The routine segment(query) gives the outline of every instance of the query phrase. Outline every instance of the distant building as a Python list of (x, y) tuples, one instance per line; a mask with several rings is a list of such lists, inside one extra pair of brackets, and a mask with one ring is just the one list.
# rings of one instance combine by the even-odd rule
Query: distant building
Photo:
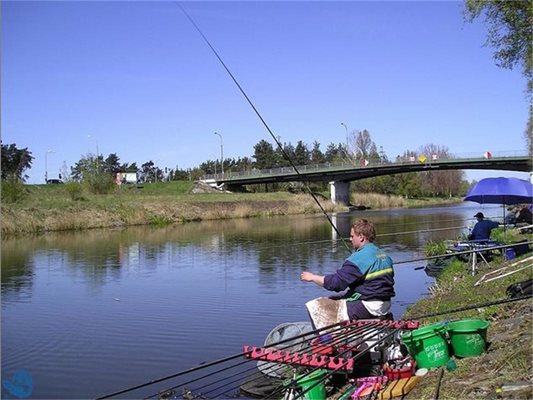
[(133, 171), (135, 172), (117, 172), (116, 174), (115, 181), (117, 185), (126, 184), (136, 184), (138, 180), (137, 177), (137, 172)]

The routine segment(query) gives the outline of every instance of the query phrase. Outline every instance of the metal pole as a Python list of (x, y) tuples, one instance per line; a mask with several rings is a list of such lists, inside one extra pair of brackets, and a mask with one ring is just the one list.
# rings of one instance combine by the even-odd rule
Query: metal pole
[(224, 174), (224, 170), (223, 161), (224, 161), (223, 154), (223, 139), (221, 134), (217, 132), (214, 132), (214, 134), (220, 137), (221, 159), (221, 173)]
[(348, 153), (349, 148), (349, 144), (348, 129), (346, 124), (342, 122), (341, 121), (341, 125), (344, 126), (346, 133), (346, 150)]
[(47, 150), (45, 153), (45, 183), (48, 183), (48, 179), (47, 166), (47, 157), (49, 153), (54, 153), (54, 151), (52, 150)]

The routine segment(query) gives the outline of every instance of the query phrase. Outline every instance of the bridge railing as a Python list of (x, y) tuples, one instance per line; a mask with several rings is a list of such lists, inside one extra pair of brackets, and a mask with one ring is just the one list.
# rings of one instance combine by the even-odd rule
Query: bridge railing
[[(349, 169), (349, 170), (385, 166), (421, 164), (431, 165), (433, 163), (447, 162), (477, 161), (484, 159), (501, 159), (515, 157), (522, 157), (527, 156), (527, 152), (520, 150), (507, 150), (493, 153), (487, 152), (481, 155), (478, 153), (459, 153), (451, 154), (447, 157), (443, 157), (435, 155), (427, 155), (419, 154), (411, 156), (398, 156), (395, 161), (391, 161), (358, 159), (316, 164), (311, 164), (296, 166), (297, 171), (303, 174), (316, 172)], [(213, 174), (207, 174), (200, 179), (205, 180), (226, 180), (234, 178), (272, 176), (292, 175), (296, 173), (295, 168), (288, 166), (275, 168), (265, 169), (258, 169), (254, 168), (246, 171), (234, 171), (228, 170), (223, 173)]]

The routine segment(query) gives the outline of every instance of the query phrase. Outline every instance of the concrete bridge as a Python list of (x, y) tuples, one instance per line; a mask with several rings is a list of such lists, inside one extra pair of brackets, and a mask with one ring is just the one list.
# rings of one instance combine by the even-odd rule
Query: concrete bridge
[(479, 170), (501, 170), (525, 172), (532, 172), (532, 159), (526, 154), (514, 154), (501, 154), (494, 156), (486, 154), (482, 157), (454, 158), (440, 158), (436, 156), (427, 157), (423, 156), (413, 157), (392, 163), (370, 162), (363, 160), (359, 165), (349, 162), (297, 166), (296, 169), (291, 167), (276, 168), (264, 170), (254, 170), (242, 172), (227, 172), (223, 174), (209, 175), (200, 180), (214, 187), (236, 190), (244, 185), (302, 181), (309, 182), (330, 182), (331, 188), (331, 199), (334, 203), (349, 204), (349, 186), (351, 181), (378, 176), (412, 172), (429, 171), (474, 169)]

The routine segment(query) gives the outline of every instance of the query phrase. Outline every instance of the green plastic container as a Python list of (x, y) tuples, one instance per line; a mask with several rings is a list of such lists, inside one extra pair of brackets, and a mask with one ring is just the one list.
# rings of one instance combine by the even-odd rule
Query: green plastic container
[[(326, 391), (325, 384), (323, 378), (329, 371), (319, 369), (314, 371), (309, 374), (302, 375), (296, 378), (296, 382), (302, 389), (305, 393), (304, 395), (305, 399), (310, 400), (326, 400)], [(312, 388), (309, 390), (307, 389)]]
[(468, 357), (477, 356), (483, 353), (486, 348), (486, 336), (489, 325), (488, 321), (477, 319), (466, 319), (449, 323), (447, 328), (452, 348), (455, 356), (460, 357)]
[(445, 338), (446, 332), (446, 326), (442, 323), (432, 325), (402, 334), (401, 339), (406, 346), (409, 352), (415, 359), (418, 368), (436, 368), (445, 365), (450, 358), (448, 348), (448, 344)]

